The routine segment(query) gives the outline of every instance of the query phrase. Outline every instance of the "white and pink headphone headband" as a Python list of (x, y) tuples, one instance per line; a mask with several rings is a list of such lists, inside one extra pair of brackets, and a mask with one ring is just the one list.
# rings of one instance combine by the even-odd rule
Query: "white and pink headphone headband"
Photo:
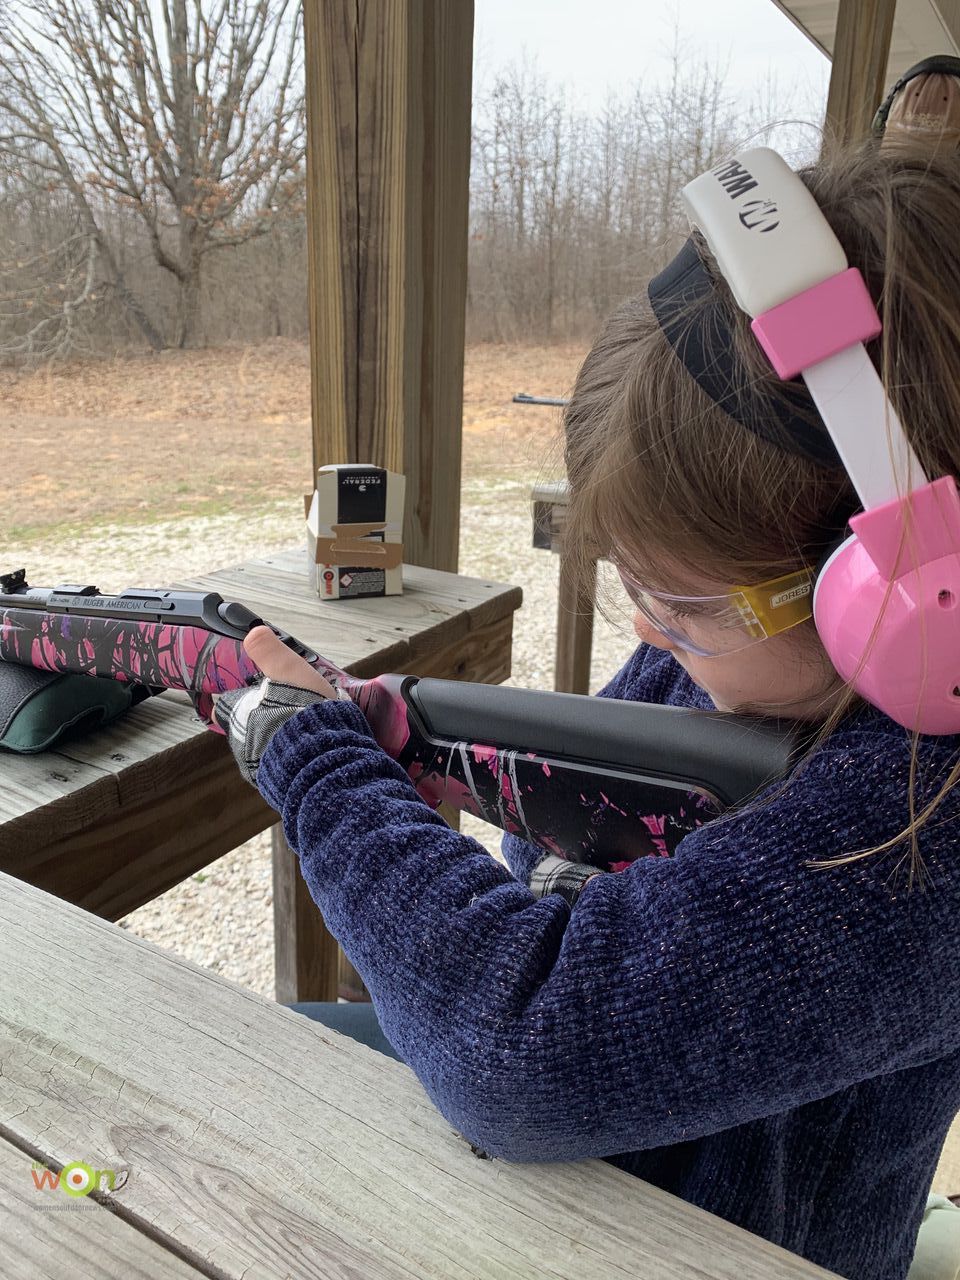
[(960, 734), (960, 496), (952, 475), (929, 482), (863, 344), (880, 333), (881, 323), (859, 270), (849, 267), (844, 250), (808, 188), (775, 151), (757, 147), (737, 154), (689, 183), (681, 193), (691, 222), (699, 227), (740, 308), (752, 317), (752, 330), (782, 380), (802, 376), (865, 509), (849, 521), (852, 532), (822, 564), (814, 589), (813, 614), (820, 637), (837, 671), (867, 699), (903, 726), (934, 734)]

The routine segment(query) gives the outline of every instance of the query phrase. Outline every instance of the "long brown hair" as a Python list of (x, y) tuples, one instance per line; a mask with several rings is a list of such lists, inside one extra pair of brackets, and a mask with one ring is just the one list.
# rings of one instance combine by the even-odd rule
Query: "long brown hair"
[[(581, 368), (564, 419), (564, 453), (571, 492), (563, 545), (584, 589), (592, 582), (595, 560), (627, 550), (634, 575), (649, 586), (670, 590), (678, 569), (732, 583), (758, 583), (817, 563), (861, 504), (842, 465), (822, 465), (777, 448), (733, 420), (708, 397), (681, 364), (656, 321), (645, 293), (628, 300), (608, 318)], [(869, 351), (927, 476), (960, 475), (960, 159), (956, 154), (880, 154), (870, 143), (839, 150), (800, 173), (842, 244), (850, 264), (860, 269), (883, 320), (883, 333)], [(758, 415), (784, 395), (782, 387), (705, 247), (700, 246), (726, 318), (735, 356), (747, 370)], [(915, 783), (919, 734), (912, 734), (907, 827), (887, 843), (816, 864), (834, 865), (909, 842), (912, 874), (923, 871), (916, 836), (960, 776), (959, 761), (935, 797), (917, 814)], [(849, 685), (818, 722), (821, 726), (799, 767), (803, 768), (844, 718), (864, 703)], [(798, 651), (820, 645), (812, 619), (793, 629)], [(601, 590), (597, 603), (601, 615), (611, 619), (610, 601)]]

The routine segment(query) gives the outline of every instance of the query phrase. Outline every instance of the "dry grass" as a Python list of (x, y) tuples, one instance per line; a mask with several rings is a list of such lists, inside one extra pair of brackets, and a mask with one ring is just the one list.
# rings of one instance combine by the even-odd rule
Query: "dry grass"
[[(308, 351), (306, 345), (281, 339), (258, 346), (146, 356), (25, 371), (0, 370), (0, 440), (8, 481), (8, 536), (19, 541), (56, 525), (72, 530), (94, 523), (118, 523), (253, 509), (288, 499), (308, 487), (311, 471), (310, 404)], [(575, 347), (513, 348), (484, 346), (468, 349), (465, 368), (464, 477), (480, 476), (494, 469), (502, 476), (536, 456), (556, 428), (556, 412), (511, 404), (514, 391), (555, 395), (568, 389), (584, 350)], [(504, 456), (503, 438), (510, 440), (512, 459)]]

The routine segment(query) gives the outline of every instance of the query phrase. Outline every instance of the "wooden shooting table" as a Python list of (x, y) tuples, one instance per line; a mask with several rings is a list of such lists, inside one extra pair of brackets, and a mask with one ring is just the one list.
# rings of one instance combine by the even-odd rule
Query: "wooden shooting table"
[[(168, 692), (136, 706), (115, 723), (54, 751), (31, 756), (0, 752), (0, 869), (112, 921), (122, 917), (264, 830), (272, 826), (277, 1000), (336, 1000), (340, 954), (303, 882), (294, 853), (286, 845), (275, 813), (241, 777), (225, 741), (197, 720), (186, 694)], [(510, 675), (513, 615), (522, 602), (521, 588), (405, 564), (403, 595), (363, 600), (320, 601), (306, 574), (306, 551), (299, 548), (169, 585), (177, 588), (210, 591), (241, 602), (354, 675), (365, 677), (391, 672), (498, 684)]]
[[(368, 1280), (532, 1280), (621, 1280), (641, 1276), (657, 1280), (828, 1280), (829, 1272), (599, 1160), (522, 1164), (479, 1158), (432, 1105), (410, 1068), (21, 882), (0, 873), (0, 1221), (4, 1280), (38, 1280), (67, 1274), (157, 1280), (318, 1280), (347, 1275)], [(72, 1174), (92, 1189), (74, 1196), (51, 1182), (78, 1161), (88, 1168)]]

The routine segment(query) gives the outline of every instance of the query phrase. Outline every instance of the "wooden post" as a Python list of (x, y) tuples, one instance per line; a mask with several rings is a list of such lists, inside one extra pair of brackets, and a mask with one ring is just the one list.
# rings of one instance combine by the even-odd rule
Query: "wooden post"
[(557, 640), (554, 687), (556, 691), (583, 694), (589, 693), (596, 583), (596, 565), (594, 561), (592, 582), (578, 584), (563, 550), (561, 541), (559, 575)]
[(404, 560), (455, 572), (458, 558), (463, 356), (466, 285), (473, 0), (305, 0), (305, 26), (308, 141), (308, 267), (314, 467), (327, 462), (368, 461), (406, 474)]
[(896, 4), (896, 0), (838, 0), (837, 18), (825, 121), (823, 151), (833, 146), (866, 138), (874, 115), (883, 98)]
[[(454, 573), (458, 568), (464, 332), (466, 289), (474, 0), (304, 0), (307, 119), (307, 222), (313, 469), (331, 462), (371, 462), (405, 474), (404, 561)], [(278, 829), (274, 833), (274, 885), (299, 933), (313, 933), (310, 973), (291, 973), (278, 953), (278, 999), (336, 999), (338, 950), (309, 898), (294, 858)], [(341, 984), (362, 990), (358, 975), (341, 956)], [(443, 816), (456, 827), (460, 816), (443, 808)], [(284, 953), (304, 952), (286, 940)]]
[(297, 856), (286, 842), (281, 824), (271, 828), (274, 896), (275, 962), (275, 989), (277, 1002), (318, 1001), (337, 1001), (340, 952), (336, 939), (329, 933), (300, 873)]

